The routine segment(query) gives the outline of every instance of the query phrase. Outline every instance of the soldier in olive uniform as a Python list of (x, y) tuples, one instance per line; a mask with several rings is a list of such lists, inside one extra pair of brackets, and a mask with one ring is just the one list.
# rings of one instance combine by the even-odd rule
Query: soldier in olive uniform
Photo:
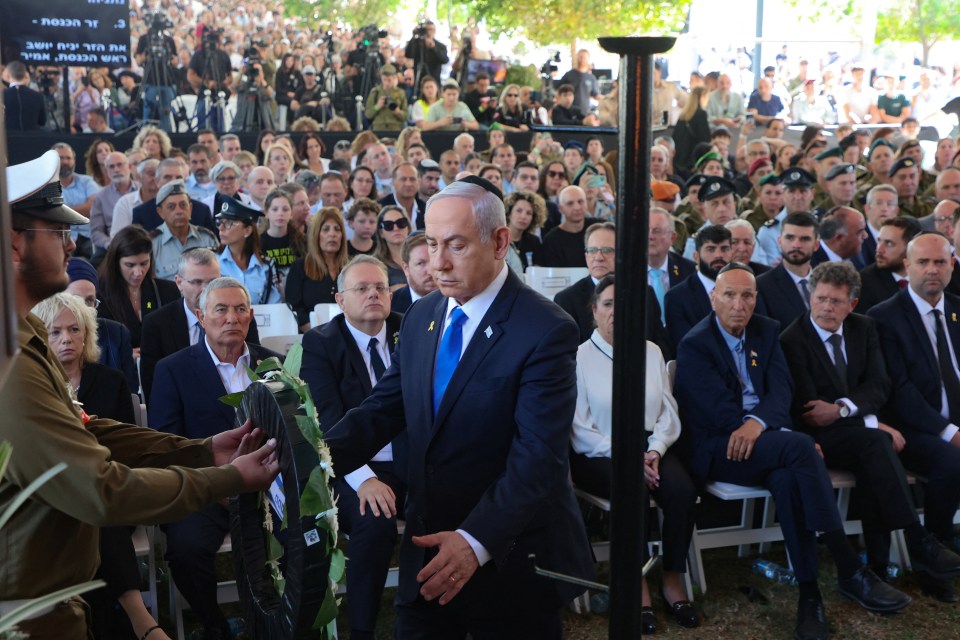
[[(57, 176), (59, 161), (56, 151), (48, 151), (42, 158), (7, 168), (6, 182), (12, 211), (11, 243), (20, 353), (0, 391), (4, 417), (0, 422), (0, 441), (9, 441), (14, 451), (0, 491), (0, 513), (9, 507), (23, 488), (60, 461), (68, 466), (30, 497), (0, 531), (0, 548), (4, 549), (0, 570), (0, 615), (5, 615), (27, 601), (92, 579), (99, 564), (98, 549), (99, 527), (172, 521), (239, 492), (266, 490), (279, 470), (273, 440), (254, 452), (260, 433), (247, 425), (205, 440), (189, 440), (84, 414), (54, 352), (48, 344), (45, 326), (29, 311), (42, 300), (67, 288), (65, 265), (74, 246), (69, 228), (88, 220), (64, 204)], [(87, 606), (79, 596), (48, 607), (18, 625), (33, 640), (86, 640), (89, 636)], [(142, 638), (161, 635), (156, 626), (138, 632)]]
[(907, 156), (896, 161), (889, 171), (890, 181), (897, 190), (900, 215), (908, 215), (916, 218), (920, 218), (931, 214), (936, 205), (936, 200), (918, 195), (919, 183), (920, 165), (914, 158)]
[(365, 115), (371, 122), (371, 129), (375, 131), (401, 131), (408, 117), (406, 92), (398, 87), (399, 80), (396, 67), (392, 64), (385, 64), (380, 71), (382, 84), (373, 88), (368, 95), (366, 102)]

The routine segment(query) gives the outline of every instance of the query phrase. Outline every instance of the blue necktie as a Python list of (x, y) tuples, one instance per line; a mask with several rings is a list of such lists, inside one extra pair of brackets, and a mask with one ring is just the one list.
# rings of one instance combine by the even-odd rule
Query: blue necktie
[(459, 306), (453, 310), (447, 327), (442, 337), (435, 367), (433, 393), (433, 408), (435, 417), (441, 401), (461, 356), (463, 340), (462, 325), (468, 318)]
[(665, 291), (662, 279), (664, 271), (663, 269), (655, 268), (649, 269), (649, 280), (659, 304), (660, 308), (661, 324), (665, 325)]

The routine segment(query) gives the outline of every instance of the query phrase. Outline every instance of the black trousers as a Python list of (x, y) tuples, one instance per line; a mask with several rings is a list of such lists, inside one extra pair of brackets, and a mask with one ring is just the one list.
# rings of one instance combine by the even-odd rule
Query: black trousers
[(118, 640), (135, 637), (128, 617), (117, 601), (120, 595), (131, 590), (140, 591), (140, 570), (131, 538), (133, 527), (101, 527), (99, 544), (101, 563), (94, 577), (106, 581), (106, 586), (84, 595), (91, 609), (93, 637), (99, 640)]
[[(338, 498), (338, 513), (341, 526), (350, 536), (346, 567), (346, 582), (347, 586), (346, 603), (352, 638), (372, 638), (381, 603), (385, 582), (398, 535), (396, 517), (382, 515), (376, 518), (367, 505), (365, 515), (360, 516), (358, 495), (342, 477), (335, 477), (334, 488)], [(393, 462), (372, 462), (368, 464), (380, 480), (390, 486), (397, 498), (397, 512), (402, 513), (406, 489), (404, 484), (394, 473)]]
[(165, 525), (163, 529), (167, 538), (167, 550), (166, 557), (173, 578), (181, 593), (201, 620), (205, 630), (210, 631), (218, 629), (226, 632), (225, 637), (230, 637), (228, 623), (217, 602), (217, 582), (215, 574), (214, 558), (229, 529), (229, 512), (225, 507), (216, 504), (201, 509), (183, 520)]
[(892, 445), (892, 439), (887, 433), (880, 430), (854, 426), (822, 427), (813, 431), (814, 438), (822, 447), (826, 467), (853, 472), (856, 477), (858, 494), (861, 502), (861, 516), (870, 565), (876, 566), (887, 563), (889, 558), (890, 531), (902, 529), (917, 521), (916, 513), (906, 480), (905, 471)]
[(903, 433), (906, 445), (900, 455), (906, 469), (927, 478), (924, 495), (924, 515), (925, 528), (948, 546), (952, 543), (953, 529), (953, 518), (960, 502), (960, 449), (936, 436), (918, 432), (911, 431)]

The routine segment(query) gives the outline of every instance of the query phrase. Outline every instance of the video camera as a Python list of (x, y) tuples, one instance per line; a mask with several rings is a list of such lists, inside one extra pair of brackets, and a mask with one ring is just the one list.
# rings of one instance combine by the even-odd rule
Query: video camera
[(262, 59), (258, 50), (255, 46), (250, 46), (244, 50), (242, 63), (244, 64), (242, 74), (250, 80), (252, 80), (257, 77), (260, 72), (260, 70), (254, 65), (262, 63)]
[(413, 32), (413, 36), (415, 39), (424, 38), (428, 37), (428, 28), (429, 22), (419, 22), (416, 26)]
[(552, 51), (549, 57), (540, 70), (541, 75), (548, 78), (558, 71), (558, 67), (556, 63), (560, 62), (560, 55), (559, 51)]
[(161, 31), (173, 28), (174, 24), (165, 13), (159, 11), (148, 15), (147, 22), (148, 30), (153, 31)]
[(204, 26), (201, 39), (204, 49), (211, 50), (218, 48), (224, 33), (224, 28), (213, 28), (208, 26)]
[(388, 37), (388, 33), (386, 30), (380, 29), (373, 23), (360, 28), (359, 33), (361, 37), (358, 47), (365, 48), (376, 44), (379, 39), (383, 39)]

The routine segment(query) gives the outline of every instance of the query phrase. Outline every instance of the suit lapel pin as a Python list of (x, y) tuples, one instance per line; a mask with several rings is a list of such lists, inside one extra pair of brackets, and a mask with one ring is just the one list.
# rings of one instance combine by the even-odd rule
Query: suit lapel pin
[(951, 321), (955, 323), (957, 322), (957, 315), (956, 313), (952, 313), (951, 316)]
[(485, 329), (484, 334), (488, 339), (491, 338), (493, 331), (492, 333), (492, 328), (489, 326)]
[(756, 359), (758, 356), (757, 352), (755, 350), (751, 350), (750, 352), (750, 356), (752, 359)]
[(675, 276), (679, 276), (679, 270), (677, 265), (674, 265), (673, 268), (673, 275)]
[(432, 332), (434, 330), (435, 322), (433, 321), (431, 321), (427, 330), (428, 332)]
[(754, 357), (751, 361), (751, 367), (756, 367), (758, 366), (757, 361)]
[(398, 331), (393, 334), (393, 342), (394, 346), (396, 346), (398, 342), (399, 338), (399, 331)]

